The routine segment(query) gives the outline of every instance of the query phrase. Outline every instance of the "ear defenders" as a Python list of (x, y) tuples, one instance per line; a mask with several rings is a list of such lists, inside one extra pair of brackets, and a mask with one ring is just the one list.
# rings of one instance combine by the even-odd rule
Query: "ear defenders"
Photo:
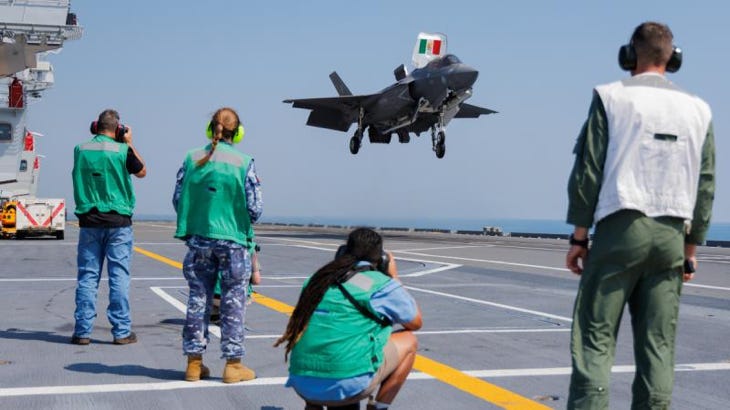
[[(124, 136), (127, 131), (127, 127), (120, 123), (117, 127), (115, 131), (115, 138), (117, 141), (124, 142)], [(91, 134), (95, 135), (99, 135), (98, 121), (92, 121), (90, 126), (90, 130)]]
[[(244, 128), (240, 123), (232, 137), (232, 143), (239, 143), (243, 139), (245, 132)], [(208, 125), (206, 131), (206, 135), (208, 139), (212, 139), (213, 137), (214, 122), (212, 120)]]
[[(620, 47), (618, 55), (618, 61), (621, 68), (626, 71), (631, 71), (635, 69), (637, 64), (637, 58), (635, 49), (633, 44), (629, 43)], [(682, 50), (674, 45), (671, 56), (665, 67), (666, 71), (670, 73), (674, 73), (678, 71), (682, 64)]]

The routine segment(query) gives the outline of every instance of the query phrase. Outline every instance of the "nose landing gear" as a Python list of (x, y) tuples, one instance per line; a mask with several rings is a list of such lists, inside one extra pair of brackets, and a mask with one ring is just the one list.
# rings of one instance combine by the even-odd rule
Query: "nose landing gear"
[(445, 134), (444, 117), (443, 113), (440, 113), (439, 120), (438, 124), (431, 127), (432, 144), (432, 148), (436, 155), (436, 157), (440, 159), (444, 157), (445, 153)]

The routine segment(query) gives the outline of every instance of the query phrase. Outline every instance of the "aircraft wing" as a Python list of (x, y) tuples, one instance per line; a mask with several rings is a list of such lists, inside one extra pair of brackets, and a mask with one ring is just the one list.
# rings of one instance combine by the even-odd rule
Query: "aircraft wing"
[(312, 109), (306, 125), (342, 131), (347, 131), (353, 122), (357, 121), (360, 107), (364, 105), (368, 100), (380, 94), (372, 94), (370, 95), (344, 96), (319, 98), (301, 99), (290, 99), (282, 101), (285, 103), (291, 103), (294, 108)]
[(282, 101), (285, 103), (291, 103), (294, 108), (314, 109), (323, 108), (346, 110), (358, 109), (364, 102), (370, 98), (379, 95), (377, 94), (373, 94), (369, 95), (344, 96), (334, 97), (315, 98), (303, 99), (289, 99)]
[(453, 118), (477, 118), (481, 115), (486, 115), (490, 114), (497, 113), (497, 111), (464, 103), (462, 103), (459, 110)]

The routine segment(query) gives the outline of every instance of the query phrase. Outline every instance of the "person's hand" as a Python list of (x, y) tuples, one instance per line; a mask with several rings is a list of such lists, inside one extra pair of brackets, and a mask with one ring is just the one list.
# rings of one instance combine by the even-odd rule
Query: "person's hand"
[(131, 127), (127, 126), (126, 127), (126, 131), (123, 138), (125, 143), (131, 145), (132, 143), (132, 131)]
[(397, 268), (395, 259), (393, 255), (390, 251), (385, 251), (385, 252), (388, 256), (389, 260), (387, 272), (386, 272), (391, 278), (399, 280), (398, 277)]
[[(697, 268), (696, 245), (692, 244), (685, 244), (684, 251), (684, 256), (685, 260), (690, 262), (696, 271)], [(688, 282), (694, 278), (694, 272), (690, 272), (684, 271), (683, 276), (683, 282)]]
[(566, 256), (566, 267), (573, 273), (577, 275), (581, 275), (583, 271), (583, 267), (587, 253), (587, 249), (581, 246), (577, 245), (572, 245), (569, 250)]
[[(683, 282), (687, 282), (692, 280), (694, 277), (694, 273), (686, 272), (684, 272), (683, 275)], [(696, 268), (696, 260), (695, 258), (693, 262), (695, 266)]]

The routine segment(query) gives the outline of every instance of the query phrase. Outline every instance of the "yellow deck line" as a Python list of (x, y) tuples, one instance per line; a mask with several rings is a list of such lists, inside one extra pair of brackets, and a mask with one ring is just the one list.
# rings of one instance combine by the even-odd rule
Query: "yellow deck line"
[[(505, 409), (512, 410), (535, 409), (551, 409), (549, 407), (487, 382), (476, 377), (470, 376), (454, 368), (417, 354), (414, 365), (414, 369), (427, 374), (444, 383)], [(257, 293), (253, 301), (278, 312), (290, 315), (295, 308), (287, 304)], [(182, 270), (182, 264), (173, 260), (135, 246), (134, 250), (153, 259)]]
[(550, 407), (544, 405), (519, 395), (513, 392), (464, 373), (454, 368), (433, 360), (421, 355), (417, 355), (414, 364), (414, 369), (432, 376), (437, 379), (456, 388), (503, 408), (512, 410), (523, 409), (550, 409)]
[(182, 269), (182, 264), (178, 262), (165, 257), (143, 249), (136, 246), (134, 246), (133, 249), (138, 252), (142, 254), (158, 261), (179, 269)]

